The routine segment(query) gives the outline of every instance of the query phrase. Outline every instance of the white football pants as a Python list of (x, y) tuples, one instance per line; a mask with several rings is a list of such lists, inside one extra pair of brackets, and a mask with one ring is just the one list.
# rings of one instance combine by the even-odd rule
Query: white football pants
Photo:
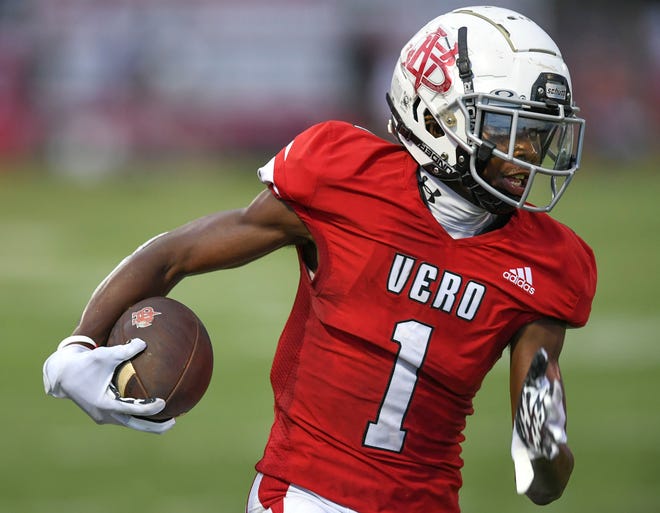
[(282, 500), (277, 502), (267, 509), (262, 505), (259, 499), (259, 489), (263, 476), (260, 472), (255, 479), (249, 495), (246, 511), (246, 513), (358, 513), (358, 512), (335, 503), (324, 498), (306, 489), (290, 484)]

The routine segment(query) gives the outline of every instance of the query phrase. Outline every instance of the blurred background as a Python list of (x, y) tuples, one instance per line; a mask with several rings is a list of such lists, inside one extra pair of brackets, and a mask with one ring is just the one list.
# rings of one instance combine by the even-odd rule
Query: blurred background
[[(410, 36), (430, 19), (465, 2), (430, 0), (0, 0), (0, 335), (4, 347), (0, 363), (0, 513), (87, 512), (240, 513), (273, 418), (268, 373), (275, 344), (292, 302), (297, 280), (296, 252), (285, 249), (243, 268), (186, 280), (171, 293), (199, 313), (216, 344), (215, 376), (205, 399), (164, 437), (157, 437), (112, 427), (97, 427), (72, 404), (44, 396), (40, 367), (57, 343), (71, 332), (92, 290), (119, 261), (147, 238), (214, 210), (244, 207), (261, 189), (254, 171), (307, 125), (333, 117), (359, 123), (384, 137), (388, 113), (384, 98), (398, 53)], [(659, 305), (660, 217), (657, 206), (660, 195), (660, 5), (657, 1), (513, 0), (491, 3), (515, 9), (534, 19), (556, 39), (572, 72), (575, 97), (587, 121), (586, 148), (581, 172), (552, 214), (575, 229), (597, 252), (599, 285), (589, 326), (569, 333), (561, 360), (568, 395), (569, 437), (578, 462), (566, 495), (543, 512), (660, 513), (660, 318)], [(539, 509), (515, 494), (509, 452), (508, 364), (506, 354), (493, 370), (475, 400), (476, 414), (468, 420), (462, 510), (520, 513)]]
[[(383, 133), (388, 114), (384, 99), (397, 53), (410, 36), (432, 16), (465, 4), (457, 1), (419, 0), (401, 1), (231, 0), (0, 0), (0, 157), (38, 157), (50, 171), (87, 176), (111, 172), (133, 158), (169, 156), (203, 152), (274, 151), (309, 124), (329, 118), (349, 119)], [(588, 149), (608, 158), (630, 160), (652, 151), (660, 122), (660, 3), (635, 0), (625, 2), (510, 0), (495, 3), (518, 10), (539, 22), (557, 41), (572, 72), (577, 102), (589, 122)]]

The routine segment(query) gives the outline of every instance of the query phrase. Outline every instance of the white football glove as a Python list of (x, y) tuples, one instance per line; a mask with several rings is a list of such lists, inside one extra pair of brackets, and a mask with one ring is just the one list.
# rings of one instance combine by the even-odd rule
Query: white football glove
[(534, 478), (534, 473), (531, 461), (541, 458), (553, 460), (559, 452), (559, 445), (568, 442), (565, 429), (566, 421), (561, 383), (557, 380), (550, 382), (546, 375), (548, 357), (545, 349), (540, 349), (535, 355), (523, 385), (513, 428), (511, 452), (515, 471), (517, 493), (522, 494), (526, 493)]
[(98, 424), (116, 424), (142, 431), (161, 434), (171, 428), (175, 423), (175, 419), (159, 422), (136, 418), (156, 414), (165, 407), (165, 402), (162, 398), (137, 399), (121, 397), (112, 383), (113, 375), (117, 366), (144, 350), (147, 344), (137, 337), (126, 344), (110, 347), (97, 347), (91, 338), (83, 336), (73, 336), (65, 339), (59, 344), (58, 348), (45, 362), (43, 368), (44, 386), (46, 393), (57, 398), (68, 398), (74, 402)]

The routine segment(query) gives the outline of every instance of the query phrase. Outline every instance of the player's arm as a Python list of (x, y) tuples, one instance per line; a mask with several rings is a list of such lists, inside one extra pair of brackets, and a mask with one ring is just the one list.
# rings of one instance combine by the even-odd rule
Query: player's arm
[(98, 424), (117, 424), (148, 432), (163, 433), (174, 425), (173, 419), (164, 423), (153, 422), (143, 418), (157, 413), (165, 407), (163, 399), (138, 400), (120, 397), (113, 389), (111, 382), (115, 369), (120, 363), (133, 357), (145, 348), (145, 342), (137, 338), (124, 345), (105, 347), (106, 339), (117, 318), (131, 305), (144, 298), (166, 294), (186, 276), (242, 265), (283, 246), (294, 244), (313, 248), (311, 237), (305, 226), (291, 210), (268, 191), (263, 191), (247, 208), (216, 213), (199, 219), (152, 239), (126, 258), (120, 264), (94, 291), (72, 336), (66, 338), (46, 361), (43, 368), (44, 385), (47, 393), (56, 397), (71, 399)]
[(565, 401), (559, 361), (565, 335), (565, 323), (552, 319), (541, 319), (522, 328), (511, 343), (511, 362), (510, 385), (512, 416), (514, 421), (512, 451), (516, 473), (516, 484), (519, 493), (525, 493), (535, 504), (548, 504), (561, 496), (567, 484), (574, 465), (573, 456), (566, 442), (566, 431)]
[(86, 335), (103, 345), (115, 321), (124, 310), (136, 302), (147, 297), (166, 295), (177, 283), (187, 276), (243, 265), (286, 245), (300, 245), (311, 244), (311, 237), (305, 226), (291, 209), (266, 189), (255, 198), (249, 206), (241, 209), (218, 212), (198, 219), (157, 237), (130, 255), (101, 283), (92, 296), (74, 333)]

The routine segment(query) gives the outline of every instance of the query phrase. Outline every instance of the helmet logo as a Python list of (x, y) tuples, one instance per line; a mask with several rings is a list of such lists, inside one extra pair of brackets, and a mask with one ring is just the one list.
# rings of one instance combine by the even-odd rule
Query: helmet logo
[(448, 72), (448, 67), (455, 65), (458, 48), (456, 43), (451, 47), (445, 31), (440, 27), (428, 34), (422, 43), (411, 48), (408, 52), (404, 63), (405, 67), (415, 78), (415, 91), (424, 86), (437, 93), (446, 93), (452, 85), (452, 81)]

